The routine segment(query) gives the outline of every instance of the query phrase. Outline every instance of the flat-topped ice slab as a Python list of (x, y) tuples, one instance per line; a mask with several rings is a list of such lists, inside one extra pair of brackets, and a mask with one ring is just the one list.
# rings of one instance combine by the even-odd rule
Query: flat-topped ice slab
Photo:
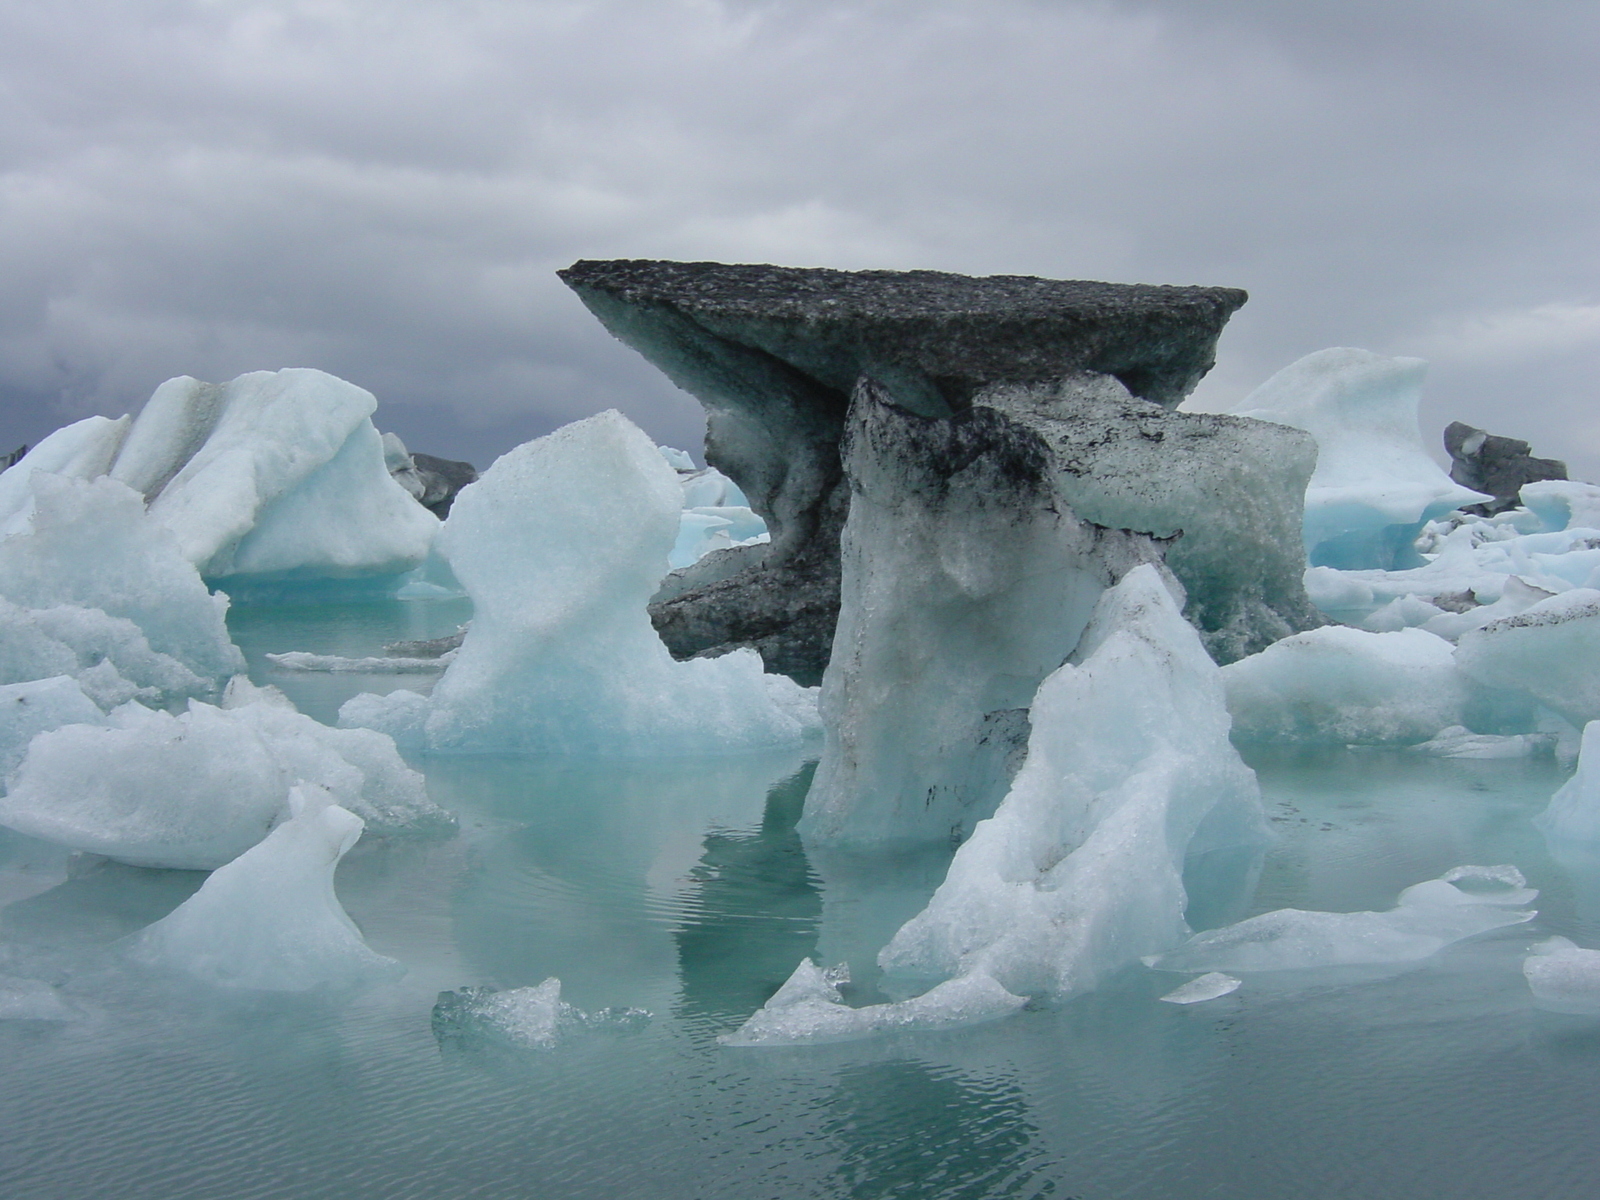
[(661, 366), (690, 392), (727, 387), (727, 363), (704, 361), (705, 378), (697, 380), (694, 362), (662, 362), (656, 336), (679, 342), (695, 326), (705, 334), (762, 352), (844, 398), (863, 373), (893, 387), (901, 405), (934, 417), (964, 409), (974, 392), (986, 384), (1039, 382), (1086, 370), (1115, 376), (1137, 396), (1173, 408), (1213, 364), (1215, 343), (1225, 322), (1248, 298), (1242, 289), (1051, 280), (1028, 276), (973, 277), (936, 271), (848, 271), (739, 264), (583, 260), (558, 274), (614, 333)]

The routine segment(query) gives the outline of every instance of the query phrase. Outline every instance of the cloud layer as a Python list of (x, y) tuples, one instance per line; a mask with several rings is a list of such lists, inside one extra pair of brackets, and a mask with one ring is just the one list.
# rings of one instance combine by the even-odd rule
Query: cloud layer
[(578, 257), (688, 258), (1245, 286), (1253, 295), (1224, 336), (1218, 370), (1201, 386), (1207, 404), (1225, 404), (1298, 355), (1335, 343), (1432, 358), (1428, 424), (1459, 417), (1518, 437), (1600, 479), (1597, 163), (1591, 150), (1600, 10), (1588, 3), (1367, 2), (968, 0), (564, 0), (299, 0), (86, 0), (65, 8), (0, 2), (0, 442), (31, 439), (71, 417), (135, 408), (163, 378), (184, 373), (215, 379), (262, 367), (319, 365), (378, 393), (381, 420), (419, 448), (478, 461), (566, 420), (615, 404), (666, 441), (698, 439), (699, 407), (602, 331), (552, 273)]

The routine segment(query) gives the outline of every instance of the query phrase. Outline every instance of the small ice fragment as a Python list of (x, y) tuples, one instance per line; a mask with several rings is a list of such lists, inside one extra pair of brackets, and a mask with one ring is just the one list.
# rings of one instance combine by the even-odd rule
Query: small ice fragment
[(1175, 1004), (1188, 1005), (1208, 1001), (1235, 992), (1241, 985), (1242, 980), (1220, 972), (1210, 972), (1196, 978), (1160, 997), (1161, 1001)]
[(456, 652), (450, 651), (435, 657), (373, 656), (356, 658), (291, 651), (282, 653), (269, 653), (265, 655), (267, 660), (282, 669), (303, 672), (386, 674), (422, 674), (442, 672), (454, 658)]
[(1535, 945), (1523, 965), (1523, 972), (1538, 1006), (1547, 1010), (1585, 1015), (1600, 1015), (1600, 950), (1581, 948), (1567, 938), (1555, 937)]
[(643, 1009), (610, 1007), (588, 1013), (560, 1000), (561, 980), (552, 976), (536, 986), (502, 990), (486, 987), (468, 987), (440, 993), (432, 1014), (432, 1026), (438, 1042), (468, 1045), (483, 1041), (495, 1041), (521, 1049), (547, 1049), (555, 1046), (565, 1032), (581, 1029), (623, 1031), (637, 1028), (650, 1020), (651, 1014)]
[(1007, 991), (990, 976), (982, 973), (965, 975), (940, 984), (924, 994), (905, 1001), (853, 1008), (843, 1003), (836, 985), (846, 981), (836, 968), (825, 972), (808, 959), (802, 960), (787, 982), (737, 1030), (718, 1039), (724, 1045), (739, 1047), (769, 1047), (854, 1040), (883, 1032), (945, 1029), (988, 1021), (1005, 1016), (1024, 1006), (1026, 1000)]

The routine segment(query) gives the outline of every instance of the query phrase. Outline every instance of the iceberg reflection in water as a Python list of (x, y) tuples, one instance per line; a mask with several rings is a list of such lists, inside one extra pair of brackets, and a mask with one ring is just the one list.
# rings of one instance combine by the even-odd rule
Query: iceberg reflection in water
[[(881, 991), (874, 954), (943, 879), (943, 864), (914, 857), (810, 859), (794, 827), (811, 771), (804, 749), (737, 756), (607, 763), (474, 757), (422, 761), (433, 799), (459, 816), (460, 831), (359, 841), (338, 868), (337, 895), (375, 952), (406, 964), (400, 981), (290, 995), (221, 991), (127, 962), (124, 940), (192, 896), (202, 875), (100, 863), (6, 833), (0, 841), (0, 1195), (31, 1197), (811, 1197), (1364, 1197), (1580, 1195), (1600, 1164), (1591, 1134), (1600, 1113), (1600, 1021), (1540, 1008), (1522, 974), (1530, 945), (1555, 937), (1600, 946), (1600, 866), (1552, 859), (1533, 821), (1565, 774), (1550, 758), (1444, 759), (1387, 750), (1251, 751), (1276, 837), (1246, 910), (1211, 895), (1191, 863), (1191, 919), (1215, 926), (1269, 910), (1384, 911), (1402, 889), (1464, 863), (1514, 863), (1540, 892), (1538, 919), (1455, 944), (1420, 962), (1246, 975), (1236, 992), (1195, 1004), (1159, 1003), (1183, 978), (1135, 965), (1062, 1006), (1037, 1005), (983, 1026), (760, 1051), (718, 1045), (806, 959), (852, 967), (842, 998), (854, 1006), (904, 998)], [(325, 610), (255, 611), (245, 644), (258, 682), (288, 683), (304, 710), (326, 715), (371, 679), (275, 676), (262, 652), (293, 648), (360, 656), (399, 636), (449, 632), (462, 614), (439, 612), (440, 631), (400, 604), (351, 608), (337, 637)], [(649, 1020), (570, 1022), (555, 1039), (437, 1036), (433, 1016), (441, 991), (535, 989), (552, 977), (574, 1011), (647, 1009)]]

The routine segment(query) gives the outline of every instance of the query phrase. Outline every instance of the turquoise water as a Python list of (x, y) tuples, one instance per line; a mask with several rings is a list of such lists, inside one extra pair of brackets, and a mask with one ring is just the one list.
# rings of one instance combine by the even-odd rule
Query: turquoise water
[[(1247, 909), (1390, 907), (1399, 888), (1464, 862), (1515, 862), (1542, 891), (1538, 921), (1455, 946), (1413, 969), (1251, 977), (1235, 995), (1188, 1009), (1155, 1001), (1183, 978), (1133, 968), (1093, 995), (970, 1029), (809, 1048), (737, 1051), (717, 1044), (808, 955), (854, 967), (853, 1002), (878, 999), (873, 954), (939, 881), (942, 859), (810, 860), (793, 831), (811, 765), (801, 753), (611, 764), (451, 758), (424, 763), (433, 797), (461, 817), (455, 837), (359, 843), (339, 869), (338, 893), (375, 948), (408, 964), (404, 980), (356, 994), (273, 997), (223, 994), (128, 971), (116, 941), (182, 902), (201, 876), (80, 861), (12, 836), (0, 849), (0, 972), (49, 979), (76, 1010), (70, 1022), (0, 1020), (0, 1197), (804, 1197), (1301, 1198), (1585, 1197), (1600, 1166), (1600, 1022), (1536, 1012), (1519, 971), (1528, 944), (1556, 932), (1600, 946), (1598, 877), (1556, 865), (1529, 822), (1563, 777), (1551, 761), (1453, 762), (1357, 751), (1256, 759), (1277, 835)], [(276, 683), (323, 720), (354, 691), (418, 684), (414, 677), (293, 676), (265, 669), (266, 649), (362, 655), (392, 640), (447, 633), (466, 613), (445, 603), (237, 611), (233, 626), (258, 681)], [(544, 1051), (434, 1034), (432, 1011), (441, 990), (532, 985), (554, 974), (580, 1009), (630, 1005), (653, 1013), (640, 1029), (579, 1031)], [(1233, 918), (1223, 897), (1195, 897), (1212, 921)]]

